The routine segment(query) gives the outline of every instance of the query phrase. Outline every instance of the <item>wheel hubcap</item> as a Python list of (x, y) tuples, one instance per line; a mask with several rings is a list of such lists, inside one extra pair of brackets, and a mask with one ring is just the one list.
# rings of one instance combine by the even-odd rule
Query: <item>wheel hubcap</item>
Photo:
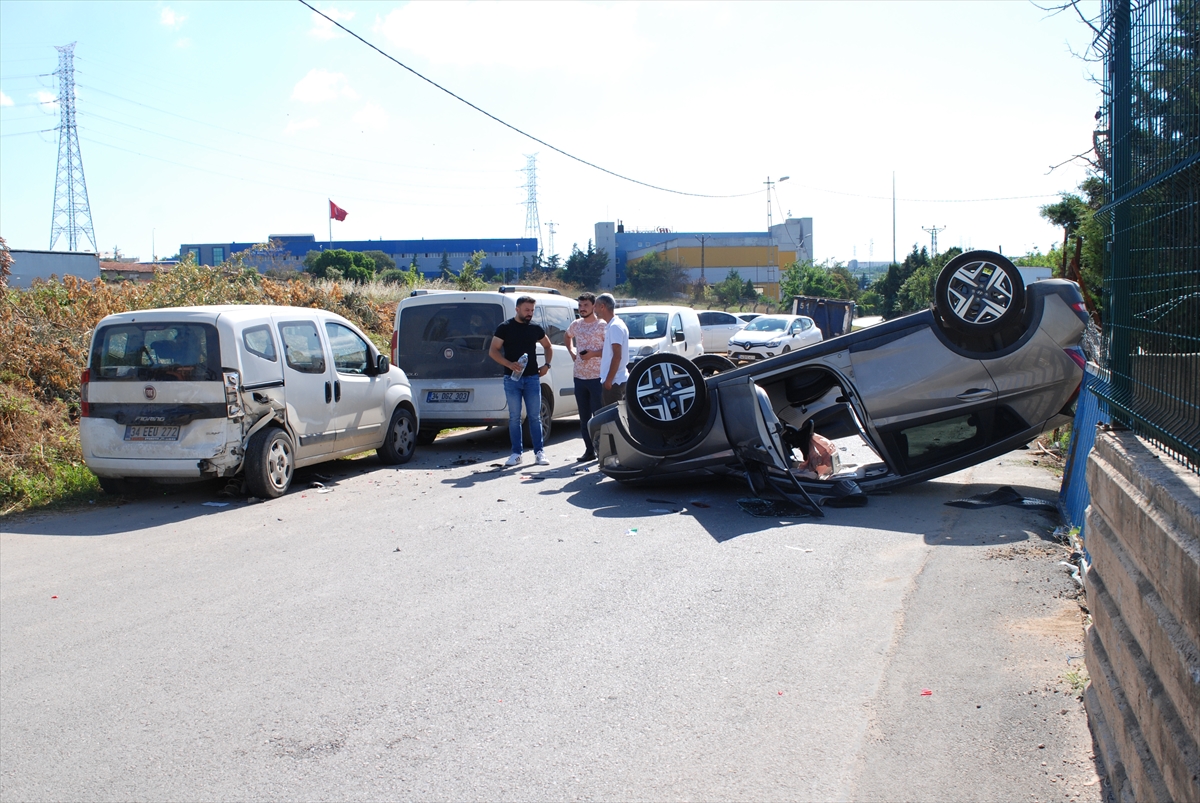
[(683, 369), (671, 363), (661, 363), (653, 366), (639, 379), (636, 389), (636, 396), (639, 406), (653, 419), (666, 422), (678, 420), (690, 411), (696, 400), (696, 389), (689, 374)]
[(978, 325), (991, 323), (997, 320), (1009, 310), (1013, 303), (1014, 289), (1009, 274), (995, 264), (988, 262), (973, 262), (955, 271), (948, 286), (948, 297), (953, 315), (968, 323)]
[(292, 464), (290, 450), (285, 441), (275, 440), (271, 445), (267, 460), (268, 476), (273, 487), (283, 490), (289, 484), (292, 472)]
[(397, 452), (401, 454), (406, 454), (414, 448), (416, 435), (410, 423), (407, 419), (401, 419), (396, 423), (392, 433), (394, 447)]

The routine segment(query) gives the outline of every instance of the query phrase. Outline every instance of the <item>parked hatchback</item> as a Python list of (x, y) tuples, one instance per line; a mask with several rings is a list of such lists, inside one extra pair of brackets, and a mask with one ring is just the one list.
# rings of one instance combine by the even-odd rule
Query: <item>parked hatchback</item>
[(822, 341), (823, 335), (810, 317), (793, 315), (763, 315), (750, 322), (729, 340), (728, 351), (731, 361), (756, 361), (788, 353), (802, 347)]
[(697, 313), (702, 333), (702, 340), (705, 353), (727, 353), (730, 338), (737, 334), (746, 325), (748, 321), (728, 312), (710, 310)]
[(93, 334), (87, 369), (83, 372), (80, 434), (84, 459), (108, 493), (123, 493), (148, 480), (175, 482), (244, 475), (248, 491), (256, 497), (279, 497), (288, 490), (295, 468), (374, 449), (386, 464), (408, 462), (414, 452), (418, 420), (407, 378), (351, 322), (335, 314), (317, 309), (251, 305), (154, 309), (110, 315), (100, 321)]

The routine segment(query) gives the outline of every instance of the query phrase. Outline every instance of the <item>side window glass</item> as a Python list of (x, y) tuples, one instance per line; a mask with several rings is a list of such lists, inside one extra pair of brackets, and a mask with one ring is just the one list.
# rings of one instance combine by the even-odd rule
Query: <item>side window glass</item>
[(707, 312), (703, 312), (699, 314), (700, 325), (704, 326), (713, 325), (721, 323), (719, 316), (715, 313)]
[(557, 306), (549, 304), (541, 308), (543, 313), (542, 325), (552, 344), (561, 346), (565, 345), (565, 337), (566, 331), (575, 317), (574, 311), (567, 307)]
[(353, 374), (365, 374), (367, 370), (370, 351), (366, 342), (353, 331), (343, 325), (331, 322), (326, 322), (325, 327), (332, 351), (336, 371), (340, 373)]
[(280, 323), (279, 328), (286, 363), (290, 368), (301, 373), (314, 374), (323, 374), (326, 370), (325, 356), (320, 341), (316, 324), (308, 321)]
[(672, 316), (670, 329), (672, 338), (679, 332), (683, 331), (681, 316), (677, 313)]
[(243, 333), (243, 343), (248, 352), (266, 360), (274, 362), (278, 359), (273, 338), (269, 326), (263, 325), (247, 328)]

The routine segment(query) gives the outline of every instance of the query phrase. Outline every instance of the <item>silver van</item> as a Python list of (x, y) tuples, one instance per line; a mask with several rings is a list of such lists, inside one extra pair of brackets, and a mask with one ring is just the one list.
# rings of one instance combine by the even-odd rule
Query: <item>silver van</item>
[[(515, 315), (518, 294), (490, 291), (458, 292), (431, 292), (403, 299), (397, 306), (392, 341), (392, 362), (403, 370), (410, 381), (420, 421), (417, 444), (430, 444), (441, 430), (457, 427), (507, 425), (508, 413), (503, 383), (504, 368), (489, 357), (490, 340), (498, 325)], [(528, 293), (536, 302), (533, 322), (542, 326), (555, 349), (550, 371), (542, 379), (541, 419), (544, 438), (549, 439), (552, 419), (577, 415), (572, 364), (563, 341), (567, 327), (577, 316), (578, 302), (557, 294)], [(542, 346), (538, 347), (539, 364), (543, 364)]]
[(289, 490), (294, 468), (374, 449), (386, 464), (406, 463), (414, 453), (418, 419), (407, 378), (350, 321), (319, 309), (248, 305), (159, 309), (120, 313), (102, 319), (93, 333), (88, 365), (82, 376), (80, 437), (85, 461), (108, 493), (125, 493), (144, 480), (187, 481), (244, 474), (246, 487), (253, 496), (275, 498)]

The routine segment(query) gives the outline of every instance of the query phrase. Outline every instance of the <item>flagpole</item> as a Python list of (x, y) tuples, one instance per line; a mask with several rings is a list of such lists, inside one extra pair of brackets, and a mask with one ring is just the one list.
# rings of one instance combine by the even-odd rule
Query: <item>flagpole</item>
[[(330, 206), (327, 210), (329, 217), (329, 242), (331, 248), (332, 242), (332, 207)], [(329, 205), (333, 202), (328, 201)]]

